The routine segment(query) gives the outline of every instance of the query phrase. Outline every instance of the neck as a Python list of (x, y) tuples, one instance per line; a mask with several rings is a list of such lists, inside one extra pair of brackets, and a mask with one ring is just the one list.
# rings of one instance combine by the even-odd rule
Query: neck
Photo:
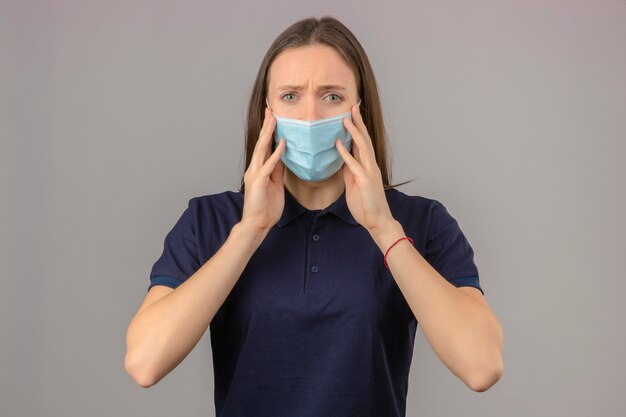
[(302, 206), (310, 210), (325, 209), (338, 199), (345, 189), (342, 170), (340, 169), (332, 176), (325, 180), (318, 182), (306, 181), (301, 179), (292, 173), (289, 169), (285, 167), (283, 180), (285, 188), (289, 191)]

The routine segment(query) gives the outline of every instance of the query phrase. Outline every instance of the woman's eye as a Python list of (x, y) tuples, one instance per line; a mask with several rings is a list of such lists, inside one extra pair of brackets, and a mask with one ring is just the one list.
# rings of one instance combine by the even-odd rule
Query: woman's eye
[[(340, 95), (333, 93), (332, 93), (327, 97), (331, 97), (333, 96), (337, 98), (338, 99), (330, 100), (332, 102), (339, 102), (343, 101), (343, 99)], [(280, 99), (288, 101), (293, 101), (293, 100), (285, 98), (289, 96), (294, 96), (294, 93), (286, 93), (280, 97), (282, 98)]]
[(330, 100), (336, 102), (338, 101), (341, 101), (342, 99), (342, 97), (337, 94), (332, 93), (332, 94), (329, 95), (329, 97), (332, 96), (334, 96), (338, 98), (338, 100)]

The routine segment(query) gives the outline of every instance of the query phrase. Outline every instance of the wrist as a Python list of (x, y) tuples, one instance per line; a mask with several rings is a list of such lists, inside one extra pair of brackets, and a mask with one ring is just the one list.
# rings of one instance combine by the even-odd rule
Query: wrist
[(390, 246), (399, 238), (406, 236), (402, 225), (395, 219), (391, 218), (374, 229), (368, 230), (370, 234), (382, 253), (385, 253)]
[(239, 221), (241, 222), (234, 224), (233, 230), (235, 233), (239, 233), (246, 236), (247, 238), (260, 244), (262, 242), (269, 231), (268, 229), (263, 229), (243, 221)]

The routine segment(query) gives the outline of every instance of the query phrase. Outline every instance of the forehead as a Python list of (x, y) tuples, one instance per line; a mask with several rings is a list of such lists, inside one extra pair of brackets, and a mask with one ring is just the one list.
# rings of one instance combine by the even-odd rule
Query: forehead
[(329, 46), (321, 45), (311, 45), (297, 48), (289, 48), (281, 52), (271, 64), (269, 72), (269, 85), (275, 88), (283, 84), (296, 85), (305, 85), (311, 82), (315, 84), (337, 84), (349, 87), (356, 83), (352, 70), (339, 53)]

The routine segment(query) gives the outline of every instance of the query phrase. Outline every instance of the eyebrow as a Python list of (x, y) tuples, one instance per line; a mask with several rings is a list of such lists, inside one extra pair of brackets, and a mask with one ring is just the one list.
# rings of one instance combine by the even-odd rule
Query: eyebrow
[[(344, 86), (336, 85), (329, 84), (327, 85), (320, 85), (317, 90), (328, 90), (332, 89), (337, 90), (342, 90), (346, 91), (347, 90)], [(278, 87), (277, 86), (277, 90), (291, 90), (300, 91), (304, 89), (304, 86), (294, 85), (286, 85)]]

